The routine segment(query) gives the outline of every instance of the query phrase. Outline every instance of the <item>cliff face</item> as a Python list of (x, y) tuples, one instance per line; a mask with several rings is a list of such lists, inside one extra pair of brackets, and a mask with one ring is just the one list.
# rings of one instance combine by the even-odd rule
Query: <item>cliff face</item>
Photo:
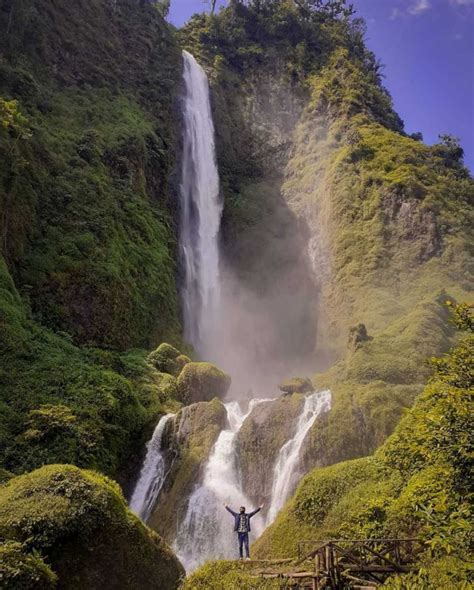
[(18, 289), (27, 297), (36, 319), (49, 327), (70, 333), (79, 344), (119, 348), (156, 343), (164, 336), (179, 337), (178, 307), (175, 282), (175, 242), (171, 183), (178, 132), (173, 103), (179, 87), (180, 50), (157, 11), (132, 0), (118, 3), (86, 2), (68, 4), (17, 2), (0, 13), (2, 31), (8, 30), (0, 42), (3, 111), (6, 122), (9, 108), (15, 108), (14, 118), (3, 130), (4, 150), (2, 160), (2, 250)]
[[(371, 453), (391, 433), (406, 407), (411, 405), (430, 371), (424, 359), (449, 348), (453, 334), (443, 302), (449, 297), (465, 298), (473, 272), (468, 252), (473, 182), (462, 163), (462, 150), (450, 141), (430, 147), (405, 133), (381, 80), (375, 57), (364, 47), (361, 24), (345, 17), (341, 7), (337, 16), (324, 9), (309, 15), (291, 3), (267, 8), (234, 2), (214, 18), (196, 17), (181, 32), (184, 43), (205, 63), (212, 81), (225, 204), (223, 237), (228, 264), (242, 281), (264, 294), (262, 308), (282, 330), (280, 355), (309, 359), (304, 366), (321, 371), (312, 380), (321, 388), (332, 388), (333, 411), (316, 422), (305, 444), (304, 461), (308, 468)], [(271, 292), (287, 294), (284, 323), (273, 311)], [(361, 323), (364, 339), (353, 336)], [(296, 358), (288, 366), (297, 367)]]

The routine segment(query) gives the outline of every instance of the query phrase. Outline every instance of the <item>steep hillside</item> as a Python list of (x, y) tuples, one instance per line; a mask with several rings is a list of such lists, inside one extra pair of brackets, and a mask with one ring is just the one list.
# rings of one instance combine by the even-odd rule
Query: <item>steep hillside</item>
[(301, 483), (294, 497), (280, 514), (277, 520), (256, 543), (255, 550), (259, 557), (283, 557), (295, 555), (297, 539), (340, 538), (373, 538), (422, 537), (428, 547), (425, 556), (427, 572), (418, 577), (419, 588), (464, 588), (473, 575), (469, 561), (470, 541), (472, 533), (472, 482), (469, 475), (472, 468), (473, 388), (472, 362), (474, 351), (472, 311), (466, 305), (456, 309), (456, 325), (465, 332), (457, 347), (440, 359), (434, 361), (436, 371), (413, 408), (401, 421), (394, 433), (373, 457), (355, 460), (312, 471)]
[(133, 0), (116, 3), (89, 1), (66, 3), (21, 1), (0, 3), (0, 210), (1, 214), (0, 363), (1, 416), (0, 443), (2, 464), (17, 472), (57, 461), (95, 467), (113, 475), (131, 450), (143, 440), (145, 426), (154, 421), (164, 398), (140, 352), (122, 356), (124, 348), (148, 347), (166, 337), (179, 342), (180, 330), (176, 283), (176, 245), (174, 217), (173, 178), (179, 131), (174, 103), (180, 84), (180, 51), (171, 31), (155, 8)]

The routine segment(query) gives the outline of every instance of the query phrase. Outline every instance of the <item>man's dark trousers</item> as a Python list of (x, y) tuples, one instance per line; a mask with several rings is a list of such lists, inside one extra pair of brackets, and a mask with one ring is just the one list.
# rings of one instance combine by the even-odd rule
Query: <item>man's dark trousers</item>
[(238, 532), (239, 548), (239, 553), (241, 560), (243, 557), (243, 545), (245, 545), (246, 555), (248, 558), (249, 556), (249, 537), (248, 532)]

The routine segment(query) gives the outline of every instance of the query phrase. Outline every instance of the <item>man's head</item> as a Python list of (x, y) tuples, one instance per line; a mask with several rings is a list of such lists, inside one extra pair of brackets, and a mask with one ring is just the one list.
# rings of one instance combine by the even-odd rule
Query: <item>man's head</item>
[(240, 508), (240, 513), (243, 514), (244, 514), (246, 509), (244, 508), (246, 507), (242, 506)]

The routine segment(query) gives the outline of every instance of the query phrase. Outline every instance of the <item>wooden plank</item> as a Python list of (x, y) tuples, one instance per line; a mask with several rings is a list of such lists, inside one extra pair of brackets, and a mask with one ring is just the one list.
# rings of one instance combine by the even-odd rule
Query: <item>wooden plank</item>
[(363, 572), (386, 573), (395, 573), (400, 572), (404, 573), (414, 571), (416, 571), (418, 568), (414, 566), (399, 566), (396, 571), (393, 567), (382, 565), (377, 565), (375, 564), (366, 566), (362, 565), (347, 564), (339, 563), (340, 566), (348, 571), (353, 572)]

